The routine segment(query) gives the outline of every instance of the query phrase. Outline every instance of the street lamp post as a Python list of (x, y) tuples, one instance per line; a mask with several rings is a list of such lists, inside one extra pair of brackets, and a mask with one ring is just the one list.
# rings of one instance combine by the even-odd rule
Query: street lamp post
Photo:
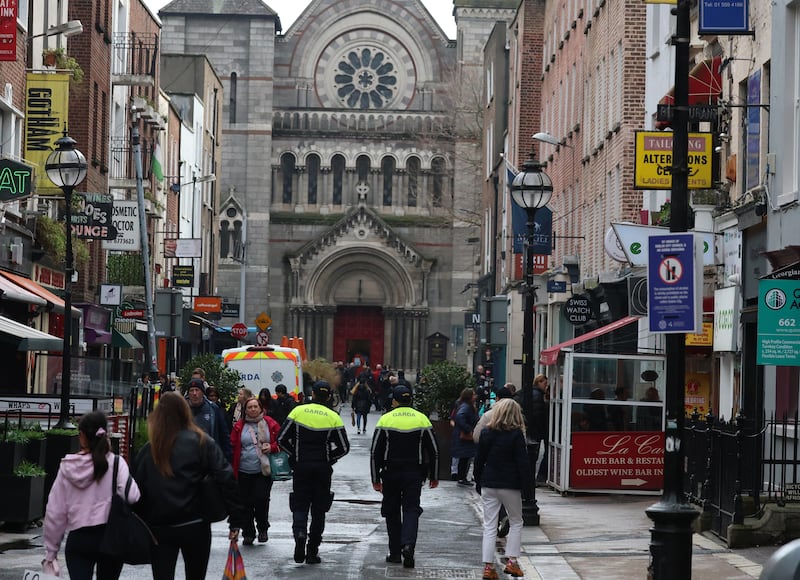
[(71, 210), (73, 189), (85, 179), (87, 172), (87, 163), (85, 157), (75, 146), (76, 142), (64, 132), (64, 136), (57, 140), (55, 144), (57, 148), (48, 157), (45, 166), (46, 173), (51, 182), (64, 191), (65, 207), (65, 269), (64, 312), (61, 392), (59, 420), (55, 427), (62, 428), (73, 428), (69, 417), (71, 376), (72, 310), (72, 281), (74, 266), (74, 260), (72, 244), (71, 222), (72, 214)]
[[(535, 217), (537, 210), (547, 205), (552, 196), (553, 186), (549, 176), (542, 171), (542, 166), (532, 156), (524, 162), (522, 169), (515, 177), (511, 185), (512, 200), (527, 213), (527, 227), (525, 261), (525, 292), (522, 346), (523, 361), (522, 372), (523, 412), (529, 429), (532, 425), (533, 404), (534, 352), (534, 314), (535, 294), (533, 270), (534, 266)], [(523, 523), (528, 526), (539, 525), (539, 510), (535, 495), (535, 483), (532, 500), (523, 504)], [(535, 481), (535, 470), (539, 446), (528, 446), (532, 477)]]
[[(685, 333), (671, 333), (666, 335), (666, 415), (663, 494), (661, 500), (646, 510), (646, 514), (652, 521), (650, 550), (651, 554), (648, 576), (651, 580), (692, 579), (692, 523), (699, 513), (688, 504), (684, 490), (685, 449), (684, 445), (685, 401)], [(672, 43), (675, 47), (675, 71), (673, 123), (672, 179), (670, 232), (686, 232), (688, 224), (688, 155), (689, 47), (691, 32), (690, 2), (680, 1), (672, 11), (676, 16), (676, 25)]]

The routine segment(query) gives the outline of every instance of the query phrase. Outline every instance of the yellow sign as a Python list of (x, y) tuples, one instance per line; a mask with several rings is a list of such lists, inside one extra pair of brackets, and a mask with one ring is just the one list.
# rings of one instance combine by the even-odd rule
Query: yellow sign
[[(672, 185), (671, 171), (672, 163), (673, 134), (669, 132), (647, 131), (636, 131), (634, 187), (641, 189), (670, 189)], [(709, 189), (713, 187), (712, 172), (712, 133), (690, 133), (688, 144), (688, 189)]]
[(702, 325), (702, 332), (698, 334), (685, 334), (685, 346), (707, 346), (709, 347), (713, 345), (713, 323), (709, 322), (704, 322)]
[(271, 326), (272, 322), (271, 318), (267, 314), (263, 312), (256, 317), (255, 322), (256, 325), (262, 332), (267, 330)]
[(644, 0), (645, 5), (646, 4), (668, 4), (675, 5), (677, 4), (677, 0)]
[(68, 120), (69, 90), (70, 74), (58, 74), (28, 73), (25, 100), (26, 107), (25, 130), (25, 159), (37, 165), (34, 191), (39, 194), (62, 194), (61, 190), (49, 180), (44, 169), (47, 158), (54, 149), (56, 140), (63, 136)]

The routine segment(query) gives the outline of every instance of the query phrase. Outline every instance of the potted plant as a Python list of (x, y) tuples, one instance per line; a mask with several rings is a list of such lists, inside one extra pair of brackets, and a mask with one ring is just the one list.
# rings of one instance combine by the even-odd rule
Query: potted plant
[(10, 474), (22, 462), (25, 457), (25, 450), (28, 440), (20, 430), (8, 429), (4, 433), (0, 445), (0, 474)]
[(77, 84), (83, 81), (84, 75), (82, 68), (75, 58), (67, 55), (64, 48), (47, 48), (42, 53), (43, 65), (53, 67), (58, 70), (68, 70), (72, 72), (71, 83)]
[(29, 429), (22, 432), (28, 441), (25, 452), (25, 460), (29, 461), (44, 468), (45, 464), (46, 439), (45, 434), (41, 429)]
[(454, 402), (458, 399), (463, 388), (475, 388), (475, 380), (465, 367), (451, 361), (440, 361), (424, 368), (415, 400), (416, 408), (430, 417), (436, 435), (440, 453), (440, 473), (449, 473), (452, 429), (449, 419)]
[(12, 474), (0, 475), (0, 486), (3, 490), (3, 500), (0, 504), (0, 521), (16, 523), (24, 523), (39, 519), (44, 515), (45, 471), (40, 466), (24, 460), (15, 469)]
[(60, 465), (61, 459), (68, 454), (78, 452), (80, 448), (78, 433), (78, 429), (58, 429), (54, 428), (46, 431), (46, 437), (45, 460), (44, 468), (47, 474), (45, 482), (45, 492), (48, 493), (54, 481)]

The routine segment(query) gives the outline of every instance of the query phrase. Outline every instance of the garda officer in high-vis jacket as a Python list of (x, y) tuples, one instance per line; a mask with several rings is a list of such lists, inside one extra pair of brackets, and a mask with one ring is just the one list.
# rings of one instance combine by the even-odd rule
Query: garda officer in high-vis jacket
[[(332, 465), (340, 458), (347, 454), (350, 448), (344, 425), (338, 413), (325, 406), (331, 393), (331, 386), (325, 381), (318, 381), (313, 385), (311, 403), (295, 407), (284, 422), (278, 437), (278, 445), (288, 453), (294, 470), (293, 491), (290, 495), (290, 506), (293, 516), (293, 532), (295, 540), (294, 561), (300, 563), (316, 564), (321, 562), (318, 552), (325, 524), (325, 514), (331, 507), (334, 495), (331, 490)], [(308, 525), (309, 510), (311, 514), (310, 529)]]
[(422, 485), (427, 476), (431, 489), (438, 487), (438, 448), (430, 421), (424, 414), (412, 408), (412, 392), (407, 386), (396, 386), (393, 392), (392, 410), (381, 416), (375, 428), (371, 450), (371, 476), (374, 489), (383, 494), (381, 514), (385, 517), (389, 541), (389, 552), (385, 561), (392, 563), (402, 563), (407, 568), (414, 568), (414, 553), (418, 530), (419, 517), (423, 511), (420, 505)]

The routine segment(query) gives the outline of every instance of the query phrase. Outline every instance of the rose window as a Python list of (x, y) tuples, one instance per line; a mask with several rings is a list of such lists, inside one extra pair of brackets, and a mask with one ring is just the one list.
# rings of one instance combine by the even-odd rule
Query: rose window
[(384, 52), (376, 49), (364, 48), (348, 51), (337, 65), (334, 80), (338, 97), (348, 108), (369, 109), (383, 109), (394, 97), (398, 86), (397, 72), (394, 65)]

